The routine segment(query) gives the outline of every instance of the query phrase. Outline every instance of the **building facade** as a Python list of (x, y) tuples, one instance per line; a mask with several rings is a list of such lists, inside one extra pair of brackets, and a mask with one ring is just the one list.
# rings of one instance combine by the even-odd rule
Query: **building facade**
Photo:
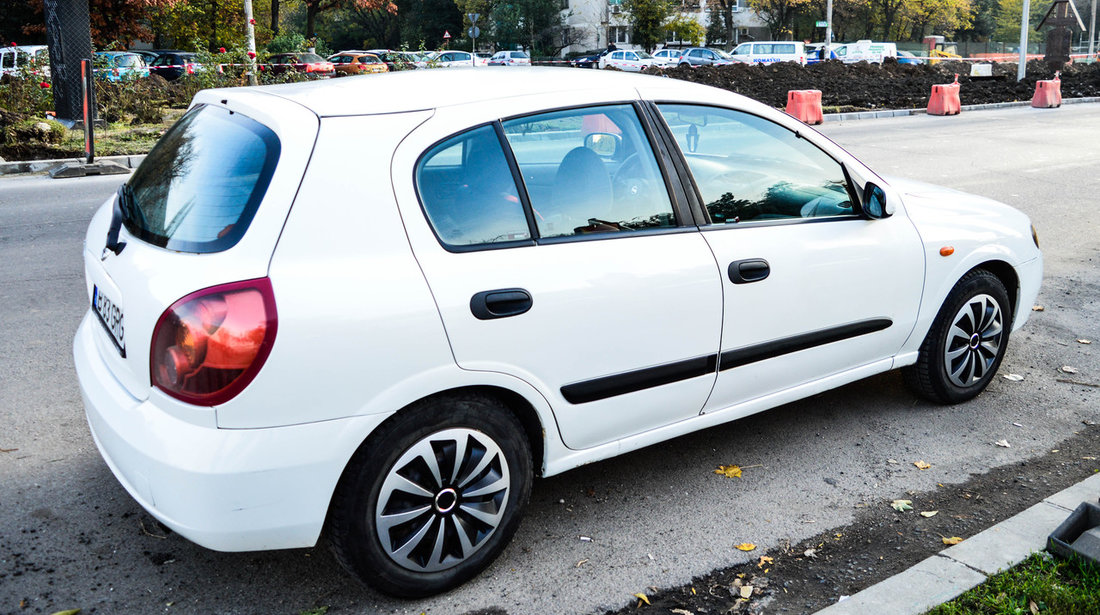
[[(632, 43), (628, 16), (622, 5), (622, 0), (563, 0), (563, 17), (571, 29), (571, 44), (563, 50), (562, 55), (578, 54), (606, 48), (613, 43), (619, 48), (630, 49), (639, 47)], [(767, 40), (769, 32), (763, 20), (749, 8), (747, 0), (738, 0), (732, 11), (734, 29), (732, 41), (707, 41), (713, 45), (732, 46), (747, 40)], [(710, 12), (707, 0), (681, 0), (679, 11), (682, 15), (692, 18), (705, 28), (709, 25)], [(691, 46), (687, 42), (671, 39), (666, 41), (664, 46), (671, 47)]]

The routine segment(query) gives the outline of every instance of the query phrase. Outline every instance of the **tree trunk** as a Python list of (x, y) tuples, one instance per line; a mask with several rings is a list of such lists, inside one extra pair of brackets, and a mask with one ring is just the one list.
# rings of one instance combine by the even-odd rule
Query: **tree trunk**
[(726, 37), (725, 50), (730, 52), (733, 48), (735, 43), (736, 37), (735, 27), (733, 23), (733, 7), (731, 1), (727, 0), (723, 8), (723, 15), (726, 28)]
[(274, 37), (279, 35), (279, 16), (280, 0), (271, 0), (271, 29)]
[(307, 2), (306, 39), (311, 41), (315, 36), (315, 21), (319, 8), (318, 4), (315, 2)]

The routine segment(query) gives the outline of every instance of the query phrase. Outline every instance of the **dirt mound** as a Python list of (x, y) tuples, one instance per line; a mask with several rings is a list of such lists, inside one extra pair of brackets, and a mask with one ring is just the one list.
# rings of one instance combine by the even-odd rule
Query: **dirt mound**
[[(737, 64), (723, 67), (671, 68), (655, 72), (670, 77), (713, 86), (739, 93), (776, 107), (785, 106), (788, 90), (821, 89), (823, 106), (868, 109), (925, 108), (933, 84), (952, 83), (957, 73), (961, 88), (960, 95), (963, 105), (1030, 100), (1034, 92), (1036, 81), (1054, 78), (1054, 69), (1039, 61), (1028, 62), (1025, 79), (1016, 82), (1017, 63), (994, 63), (991, 78), (971, 78), (969, 62), (942, 62), (935, 64), (900, 64), (892, 60), (879, 65), (866, 63), (846, 64), (833, 60), (806, 66), (787, 62), (768, 65)], [(1066, 65), (1061, 75), (1063, 97), (1100, 96), (1100, 63)]]

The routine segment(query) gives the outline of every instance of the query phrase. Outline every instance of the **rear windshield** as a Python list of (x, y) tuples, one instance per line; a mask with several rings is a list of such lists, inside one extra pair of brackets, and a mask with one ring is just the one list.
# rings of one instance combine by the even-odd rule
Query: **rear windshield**
[(126, 228), (134, 236), (153, 245), (184, 252), (207, 253), (223, 251), (235, 245), (245, 233), (266, 191), (280, 154), (280, 142), (271, 130), (254, 120), (220, 107), (200, 105), (187, 112), (160, 140), (142, 163), (128, 183), (133, 203), (121, 204)]

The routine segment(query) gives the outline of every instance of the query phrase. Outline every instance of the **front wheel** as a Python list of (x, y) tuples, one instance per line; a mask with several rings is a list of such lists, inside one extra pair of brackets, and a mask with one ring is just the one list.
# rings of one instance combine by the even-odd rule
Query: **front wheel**
[(908, 386), (921, 396), (940, 403), (953, 404), (972, 399), (984, 390), (995, 374), (1006, 352), (1012, 320), (1012, 307), (1004, 284), (991, 271), (975, 270), (963, 277), (948, 295), (924, 341), (921, 346), (917, 363), (901, 370)]
[(500, 554), (516, 530), (531, 489), (532, 473), (530, 446), (517, 419), (502, 403), (491, 397), (469, 394), (429, 399), (401, 413), (377, 429), (353, 457), (335, 492), (327, 528), (336, 557), (349, 572), (380, 591), (400, 597), (422, 597), (448, 590), (479, 574)]

